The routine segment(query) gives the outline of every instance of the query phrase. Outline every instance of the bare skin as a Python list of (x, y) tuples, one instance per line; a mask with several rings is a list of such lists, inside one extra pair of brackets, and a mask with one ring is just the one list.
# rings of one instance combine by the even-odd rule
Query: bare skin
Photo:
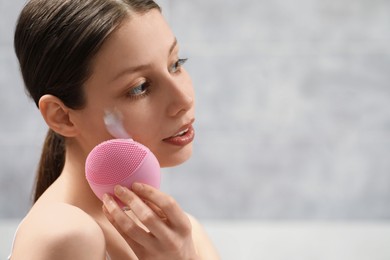
[(116, 195), (132, 210), (124, 213), (109, 196), (105, 197), (104, 204), (93, 194), (85, 178), (84, 166), (86, 157), (93, 147), (102, 141), (112, 138), (105, 128), (103, 120), (104, 109), (115, 106), (124, 116), (124, 126), (134, 139), (149, 147), (158, 159), (162, 167), (174, 166), (184, 162), (191, 156), (192, 144), (175, 145), (166, 141), (170, 137), (176, 135), (183, 126), (191, 125), (194, 120), (194, 94), (190, 77), (179, 62), (177, 41), (160, 13), (155, 9), (143, 15), (136, 14), (109, 37), (94, 60), (92, 75), (84, 85), (87, 103), (83, 109), (75, 110), (68, 108), (56, 96), (44, 95), (39, 102), (40, 111), (48, 126), (56, 132), (66, 137), (66, 160), (62, 174), (46, 191), (34, 205), (22, 223), (18, 231), (12, 256), (12, 260), (25, 259), (107, 259), (107, 252), (112, 260), (136, 259), (218, 259), (218, 255), (202, 227), (195, 219), (184, 212), (172, 197), (147, 185), (134, 185), (131, 190), (118, 187)]

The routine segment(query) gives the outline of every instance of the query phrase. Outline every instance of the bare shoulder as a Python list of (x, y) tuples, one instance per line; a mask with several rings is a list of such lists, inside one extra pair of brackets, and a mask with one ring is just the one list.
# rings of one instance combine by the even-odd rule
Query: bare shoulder
[(204, 228), (199, 222), (196, 218), (189, 214), (186, 214), (189, 218), (192, 225), (193, 237), (196, 249), (201, 259), (205, 259), (209, 260), (220, 259), (216, 249), (213, 244), (211, 240), (207, 234)]
[(33, 208), (21, 224), (16, 235), (14, 249), (12, 253), (12, 260), (25, 259), (95, 259), (105, 259), (105, 242), (104, 235), (101, 229), (94, 219), (77, 207), (62, 203), (54, 203), (43, 207), (37, 208)]

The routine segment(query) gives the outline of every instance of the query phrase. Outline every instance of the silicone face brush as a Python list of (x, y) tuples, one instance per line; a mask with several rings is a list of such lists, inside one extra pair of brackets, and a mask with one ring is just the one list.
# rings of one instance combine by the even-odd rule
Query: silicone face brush
[[(91, 188), (97, 197), (102, 200), (104, 194), (107, 193), (113, 195), (115, 185), (121, 185), (130, 188), (133, 182), (138, 182), (147, 184), (156, 188), (160, 188), (160, 166), (158, 160), (150, 150), (145, 146), (131, 139), (123, 127), (122, 120), (118, 112), (107, 111), (104, 118), (105, 124), (109, 133), (117, 139), (112, 139), (101, 143), (94, 147), (87, 157), (85, 166), (86, 178)], [(125, 206), (117, 200), (121, 207)]]

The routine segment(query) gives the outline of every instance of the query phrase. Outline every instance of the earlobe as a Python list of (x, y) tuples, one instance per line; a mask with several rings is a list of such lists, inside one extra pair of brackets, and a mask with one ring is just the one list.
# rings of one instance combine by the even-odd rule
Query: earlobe
[(77, 129), (71, 120), (69, 112), (70, 110), (60, 99), (52, 95), (47, 94), (41, 97), (39, 101), (39, 109), (43, 117), (47, 124), (52, 130), (61, 135), (67, 137), (74, 137), (77, 133)]

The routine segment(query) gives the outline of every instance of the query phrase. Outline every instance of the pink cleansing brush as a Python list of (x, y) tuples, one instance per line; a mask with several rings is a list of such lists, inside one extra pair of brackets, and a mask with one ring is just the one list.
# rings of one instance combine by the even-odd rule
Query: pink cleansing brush
[[(99, 144), (90, 152), (86, 160), (85, 168), (86, 174), (86, 178), (91, 188), (98, 198), (102, 200), (104, 193), (113, 194), (115, 185), (121, 185), (130, 188), (133, 182), (141, 182), (159, 189), (160, 183), (160, 166), (157, 159), (151, 151), (146, 147), (130, 138), (124, 129), (120, 116), (117, 112), (113, 113), (107, 111), (104, 119), (108, 132), (118, 139), (109, 140)], [(118, 203), (123, 207), (123, 203)]]

